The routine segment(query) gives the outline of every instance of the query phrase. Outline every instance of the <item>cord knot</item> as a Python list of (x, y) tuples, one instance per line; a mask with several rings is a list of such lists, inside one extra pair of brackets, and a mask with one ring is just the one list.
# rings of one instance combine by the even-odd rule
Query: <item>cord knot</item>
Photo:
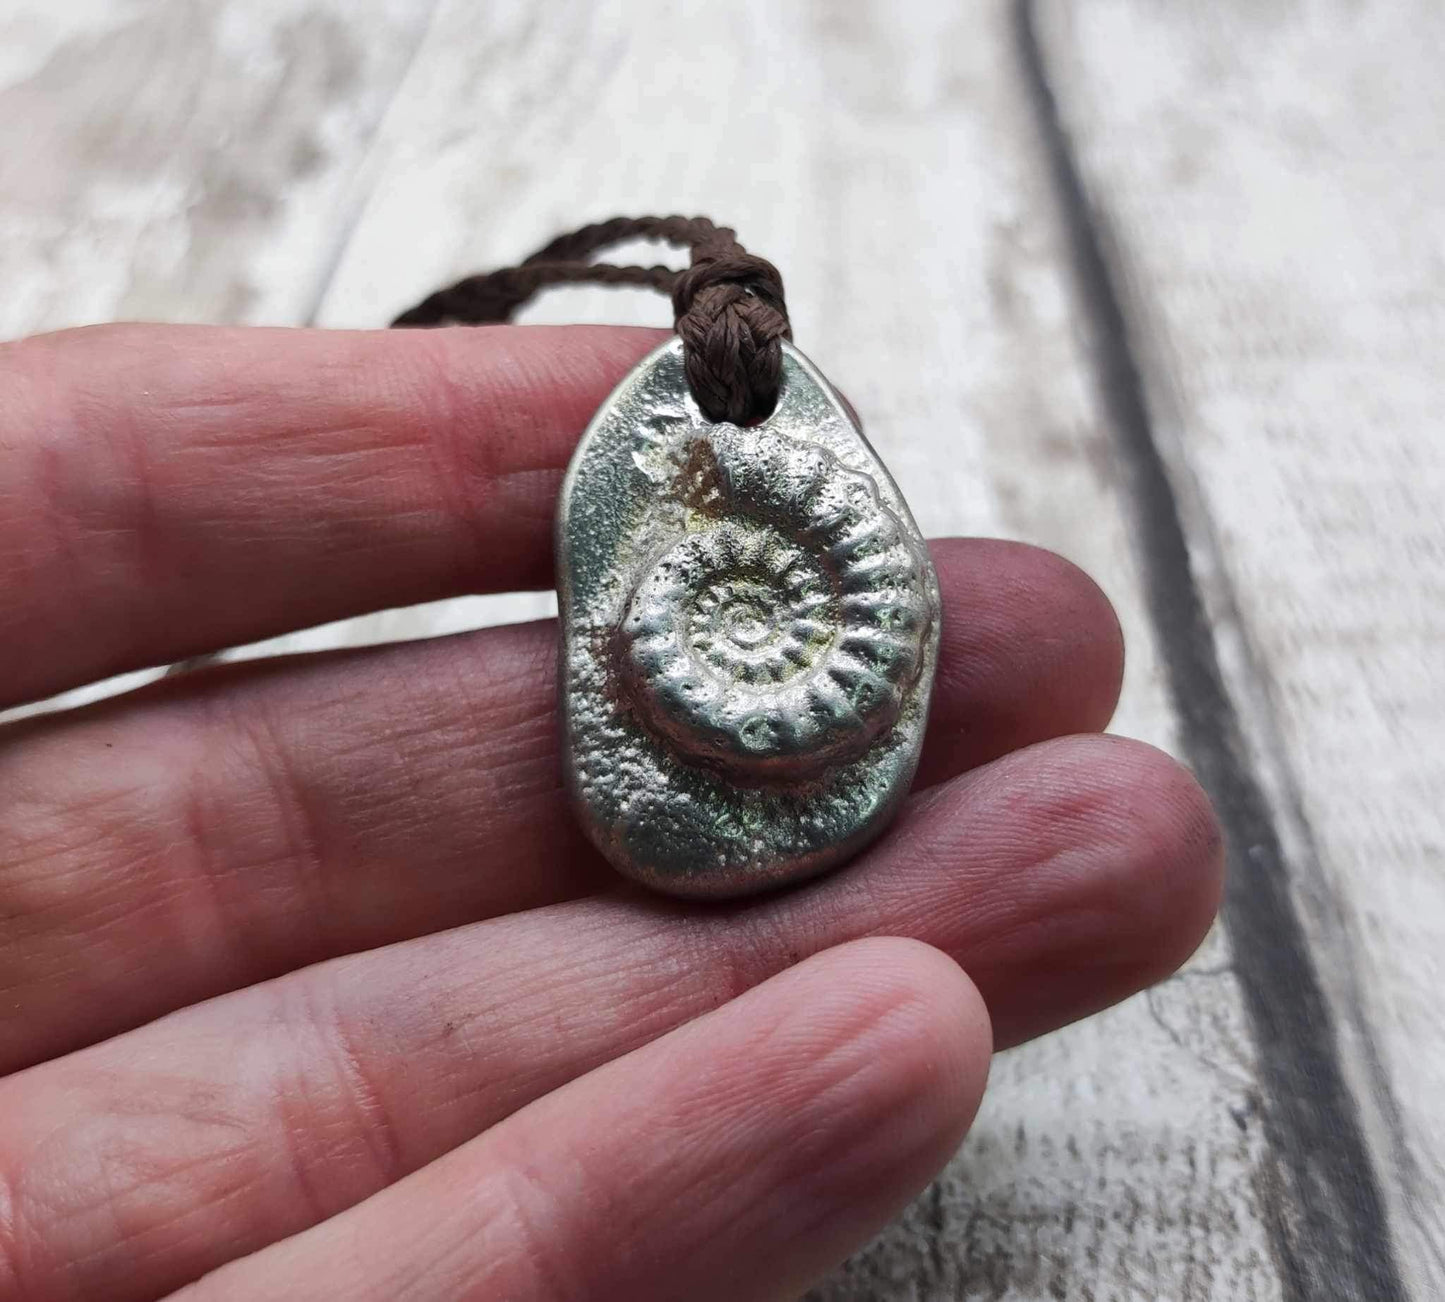
[(782, 371), (781, 340), (791, 337), (780, 274), (769, 261), (746, 252), (730, 240), (715, 253), (705, 246), (695, 250), (692, 265), (677, 276), (672, 296), (677, 332), (684, 342), (686, 371), (690, 386), (704, 414), (711, 420), (748, 425), (770, 414), (777, 401)]
[[(453, 322), (478, 324), (504, 322), (535, 293), (551, 284), (575, 283), (644, 285), (672, 293), (675, 327), (684, 344), (685, 370), (691, 391), (707, 418), (747, 426), (769, 415), (777, 403), (782, 371), (781, 340), (791, 338), (781, 276), (771, 262), (746, 252), (732, 231), (701, 217), (612, 218), (559, 236), (519, 265), (467, 278), (430, 296), (392, 322), (398, 326), (427, 326)], [(662, 239), (691, 248), (691, 265), (681, 273), (665, 266), (620, 266), (588, 261), (594, 251), (630, 238)]]

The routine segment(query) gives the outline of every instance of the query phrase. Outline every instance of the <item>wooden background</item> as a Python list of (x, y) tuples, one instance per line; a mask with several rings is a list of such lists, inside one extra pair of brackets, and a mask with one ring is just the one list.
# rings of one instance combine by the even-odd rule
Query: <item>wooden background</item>
[[(1132, 653), (1116, 728), (1183, 754), (1217, 799), (1231, 838), (1231, 887), (1221, 925), (1187, 970), (1144, 997), (1000, 1058), (976, 1130), (946, 1174), (887, 1233), (817, 1290), (817, 1299), (1445, 1298), (1445, 862), (1445, 435), (1445, 8), (1435, 0), (1036, 0), (599, 3), (533, 0), (11, 0), (0, 11), (0, 336), (114, 318), (373, 326), (456, 274), (512, 261), (552, 232), (617, 212), (706, 212), (785, 269), (798, 341), (850, 394), (928, 533), (996, 533), (1054, 547), (1094, 572), (1120, 609)], [(380, 614), (284, 640), (290, 647), (424, 635), (552, 609), (546, 593)], [(548, 297), (524, 318), (665, 322), (661, 299), (593, 289)]]

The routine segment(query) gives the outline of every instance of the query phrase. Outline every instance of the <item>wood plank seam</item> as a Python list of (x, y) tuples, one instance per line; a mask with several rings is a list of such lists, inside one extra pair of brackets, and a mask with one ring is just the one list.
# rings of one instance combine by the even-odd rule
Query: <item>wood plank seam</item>
[(1249, 761), (1235, 702), (1223, 679), (1216, 642), (1190, 560), (1189, 543), (1153, 428), (1121, 298), (1104, 252), (1097, 211), (1087, 196), (1056, 101), (1038, 34), (1034, 0), (1014, 0), (1016, 48), (1033, 105), (1069, 244), (1076, 286), (1093, 334), (1091, 350), (1102, 405), (1108, 413), (1133, 490), (1130, 495), (1148, 606), (1178, 711), (1185, 755), (1216, 803), (1227, 834), (1230, 880), (1222, 914), (1235, 951), (1234, 967), (1254, 1034), (1262, 1083), (1265, 1132), (1284, 1186), (1267, 1198), (1271, 1240), (1287, 1297), (1301, 1300), (1325, 1295), (1384, 1301), (1406, 1297), (1358, 1110), (1339, 1061), (1337, 1029), (1292, 899), (1281, 838), (1260, 777)]

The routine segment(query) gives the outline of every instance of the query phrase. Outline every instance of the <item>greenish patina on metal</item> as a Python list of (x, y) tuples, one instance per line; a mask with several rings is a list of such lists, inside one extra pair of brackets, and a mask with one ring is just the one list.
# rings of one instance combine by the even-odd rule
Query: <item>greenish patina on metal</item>
[(750, 428), (707, 421), (688, 391), (679, 339), (657, 349), (626, 377), (598, 412), (577, 448), (563, 488), (557, 526), (558, 582), (562, 637), (560, 687), (566, 778), (585, 831), (620, 872), (656, 889), (681, 896), (721, 898), (755, 892), (812, 876), (844, 861), (881, 833), (905, 796), (917, 765), (938, 651), (940, 595), (927, 548), (902, 497), (840, 397), (802, 354), (785, 344), (782, 385), (775, 410)]

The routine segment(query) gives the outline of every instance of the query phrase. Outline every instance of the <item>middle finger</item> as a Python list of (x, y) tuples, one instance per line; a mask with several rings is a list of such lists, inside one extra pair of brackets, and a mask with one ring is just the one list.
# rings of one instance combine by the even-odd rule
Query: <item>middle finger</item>
[[(64, 1052), (184, 1005), (313, 962), (473, 920), (571, 898), (614, 879), (568, 815), (556, 751), (554, 626), (538, 624), (376, 650), (235, 667), (176, 681), (50, 725), (25, 725), (0, 747), (0, 995), (0, 1073)], [(1079, 570), (1054, 555), (1018, 544), (954, 539), (934, 547), (947, 610), (938, 678), (920, 781), (934, 782), (1035, 740), (1104, 727), (1117, 696), (1121, 653), (1116, 622), (1104, 596)]]

